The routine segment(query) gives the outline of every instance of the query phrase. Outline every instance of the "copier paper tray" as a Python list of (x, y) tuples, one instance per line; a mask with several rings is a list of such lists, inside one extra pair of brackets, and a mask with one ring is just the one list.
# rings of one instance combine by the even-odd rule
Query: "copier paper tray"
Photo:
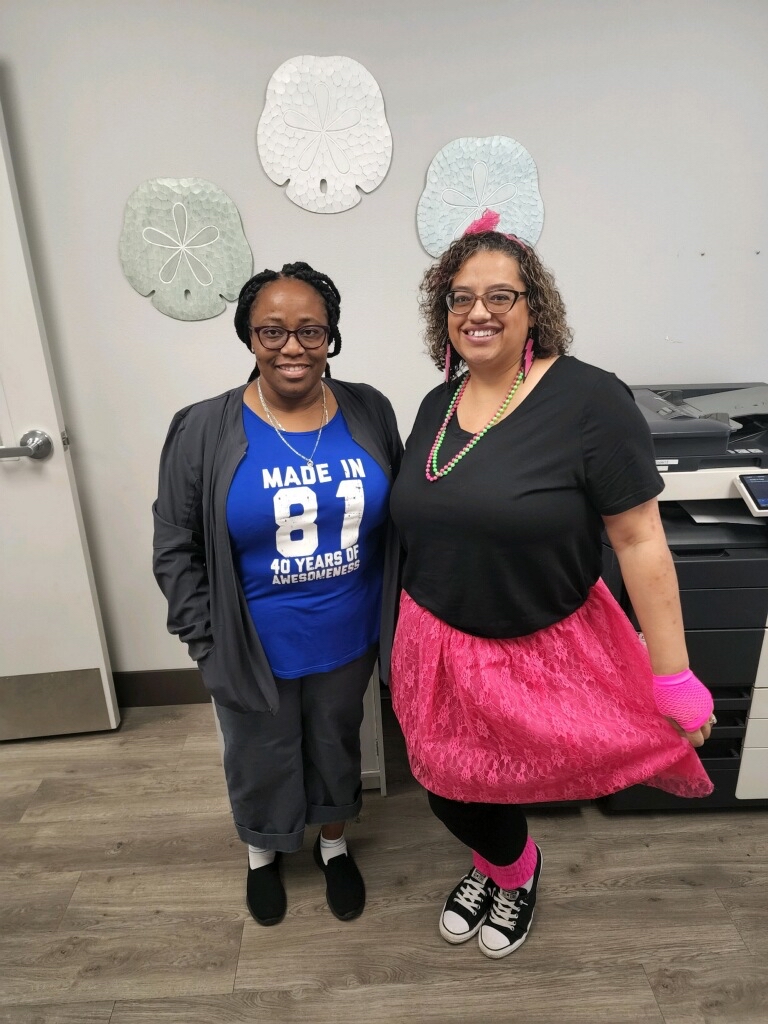
[[(764, 519), (752, 518), (750, 522), (734, 521), (747, 519), (744, 513), (744, 504), (741, 499), (713, 502), (661, 502), (660, 512), (668, 547), (682, 556), (692, 551), (714, 555), (720, 552), (741, 549), (756, 549), (756, 555), (765, 560), (763, 568), (764, 578), (761, 582), (768, 586), (768, 525)], [(697, 522), (686, 506), (712, 506), (716, 504), (720, 513), (719, 521)]]

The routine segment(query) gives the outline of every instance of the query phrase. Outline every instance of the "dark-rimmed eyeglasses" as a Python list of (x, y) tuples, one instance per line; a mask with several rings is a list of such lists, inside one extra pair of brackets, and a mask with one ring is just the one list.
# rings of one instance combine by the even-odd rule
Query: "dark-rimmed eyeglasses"
[(503, 289), (494, 289), (488, 292), (478, 295), (468, 290), (458, 289), (449, 291), (446, 297), (447, 306), (452, 313), (459, 314), (469, 313), (479, 298), (489, 313), (503, 314), (512, 309), (517, 301), (522, 297), (527, 296), (528, 292), (505, 288)]
[(283, 348), (291, 336), (295, 336), (300, 345), (306, 350), (316, 349), (320, 347), (327, 341), (330, 331), (329, 326), (317, 325), (306, 325), (295, 330), (290, 330), (276, 325), (254, 326), (249, 326), (249, 330), (252, 335), (256, 335), (260, 343), (264, 348), (272, 350), (279, 350)]

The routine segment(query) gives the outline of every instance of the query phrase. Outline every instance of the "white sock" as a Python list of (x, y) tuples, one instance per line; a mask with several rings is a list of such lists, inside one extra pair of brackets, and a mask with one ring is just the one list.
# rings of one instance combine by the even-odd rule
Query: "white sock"
[(324, 838), (321, 832), (320, 839), (320, 851), (324, 864), (328, 864), (329, 860), (336, 856), (347, 854), (347, 845), (345, 837), (342, 835), (338, 840), (329, 840)]
[(256, 847), (249, 844), (248, 851), (249, 866), (253, 870), (269, 865), (274, 861), (276, 851)]

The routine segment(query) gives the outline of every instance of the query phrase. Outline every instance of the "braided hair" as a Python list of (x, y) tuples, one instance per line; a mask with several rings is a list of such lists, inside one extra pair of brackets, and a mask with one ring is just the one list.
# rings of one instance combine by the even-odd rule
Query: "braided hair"
[[(337, 355), (341, 348), (341, 337), (338, 327), (340, 311), (340, 293), (331, 279), (304, 262), (295, 262), (283, 266), (280, 272), (266, 269), (246, 282), (240, 292), (234, 318), (235, 329), (239, 339), (251, 350), (251, 341), (249, 327), (249, 319), (252, 306), (263, 286), (274, 281), (286, 278), (292, 278), (303, 282), (314, 288), (323, 300), (326, 310), (330, 332), (327, 359)], [(256, 379), (259, 375), (258, 364), (250, 374), (249, 381)], [(326, 363), (325, 376), (330, 377), (330, 370)]]

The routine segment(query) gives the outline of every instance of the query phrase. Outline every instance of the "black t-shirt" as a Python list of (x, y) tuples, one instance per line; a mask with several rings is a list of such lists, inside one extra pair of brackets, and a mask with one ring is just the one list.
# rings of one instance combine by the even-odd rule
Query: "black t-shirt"
[[(448, 475), (430, 483), (425, 478), (426, 460), (457, 385), (437, 387), (425, 397), (406, 445), (402, 466), (391, 495), (391, 511), (405, 550), (403, 587), (416, 602), (453, 627), (478, 636), (498, 638), (524, 636), (563, 619), (580, 607), (601, 573), (601, 515), (616, 515), (655, 497), (664, 487), (656, 469), (650, 432), (627, 386), (612, 374), (571, 357), (560, 357), (513, 412), (490, 430)], [(440, 468), (473, 436), (460, 429), (454, 415), (437, 458)]]

